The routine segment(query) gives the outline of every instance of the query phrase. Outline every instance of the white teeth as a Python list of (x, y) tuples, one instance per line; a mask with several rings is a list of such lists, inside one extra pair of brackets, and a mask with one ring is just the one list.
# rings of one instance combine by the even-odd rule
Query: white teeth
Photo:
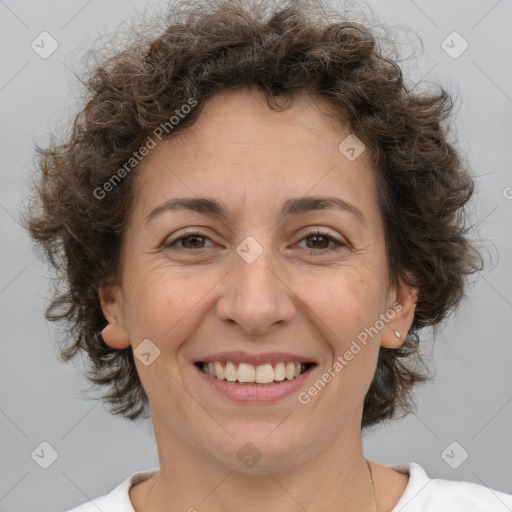
[(271, 364), (265, 364), (257, 367), (255, 374), (255, 383), (270, 383), (274, 381), (274, 370)]
[(280, 382), (286, 379), (291, 380), (299, 376), (304, 369), (304, 365), (300, 363), (290, 362), (286, 363), (282, 362), (276, 363), (275, 366), (269, 363), (257, 366), (245, 363), (238, 364), (238, 368), (233, 362), (226, 362), (225, 365), (219, 361), (203, 363), (202, 370), (209, 375), (221, 380), (226, 380), (230, 382), (269, 384), (275, 381)]
[(285, 375), (287, 380), (291, 380), (294, 378), (295, 372), (295, 364), (291, 362), (290, 362), (286, 364), (285, 371)]
[(224, 369), (219, 361), (214, 363), (215, 369), (215, 373), (211, 373), (211, 375), (221, 380), (225, 380), (225, 374)]
[(225, 377), (227, 381), (232, 382), (236, 381), (237, 379), (237, 370), (235, 366), (232, 362), (227, 362), (225, 368)]
[(255, 372), (256, 374), (255, 368), (253, 365), (242, 363), (240, 363), (238, 367), (237, 376), (237, 380), (240, 382), (255, 382)]
[(285, 371), (285, 366), (283, 362), (280, 362), (275, 365), (274, 372), (274, 380), (277, 381), (282, 381), (286, 378)]

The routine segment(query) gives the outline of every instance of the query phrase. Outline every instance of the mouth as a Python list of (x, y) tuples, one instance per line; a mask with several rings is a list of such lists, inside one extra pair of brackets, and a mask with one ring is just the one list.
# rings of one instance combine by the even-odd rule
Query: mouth
[(283, 361), (272, 364), (270, 363), (255, 365), (244, 363), (238, 363), (230, 361), (216, 361), (210, 362), (198, 361), (193, 364), (203, 373), (219, 381), (223, 381), (240, 386), (258, 387), (273, 386), (295, 380), (316, 366), (316, 363), (310, 362)]

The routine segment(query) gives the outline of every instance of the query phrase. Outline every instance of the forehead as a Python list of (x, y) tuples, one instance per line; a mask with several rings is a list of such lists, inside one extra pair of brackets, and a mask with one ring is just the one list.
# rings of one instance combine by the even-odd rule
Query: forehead
[(281, 96), (270, 99), (273, 109), (269, 107), (264, 93), (260, 91), (251, 91), (247, 89), (235, 89), (216, 96), (207, 101), (199, 119), (193, 126), (194, 130), (182, 132), (185, 136), (194, 134), (205, 139), (218, 138), (220, 130), (225, 136), (229, 134), (231, 143), (266, 144), (279, 145), (281, 141), (273, 139), (273, 134), (285, 130), (290, 141), (293, 137), (298, 140), (316, 138), (324, 142), (326, 137), (337, 139), (341, 133), (347, 132), (348, 127), (338, 119), (340, 114), (334, 112), (334, 107), (328, 100), (315, 94), (299, 93), (292, 96)]
[(295, 96), (284, 111), (273, 111), (268, 106), (264, 94), (245, 90), (236, 90), (221, 94), (207, 101), (199, 118), (194, 124), (170, 138), (159, 142), (140, 164), (135, 206), (146, 214), (160, 202), (173, 197), (194, 196), (200, 197), (213, 196), (236, 209), (241, 197), (245, 206), (252, 206), (264, 211), (276, 210), (290, 197), (309, 195), (339, 195), (348, 200), (359, 203), (362, 210), (376, 207), (376, 184), (369, 151), (365, 150), (352, 162), (340, 151), (339, 146), (351, 133), (347, 125), (335, 119), (330, 105), (318, 97), (304, 94)]

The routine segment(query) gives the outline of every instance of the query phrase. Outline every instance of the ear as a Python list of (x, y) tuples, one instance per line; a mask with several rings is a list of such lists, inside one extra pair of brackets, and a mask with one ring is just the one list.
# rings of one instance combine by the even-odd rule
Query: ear
[(101, 286), (98, 290), (101, 306), (105, 317), (109, 323), (102, 331), (102, 336), (106, 344), (113, 348), (120, 349), (126, 348), (131, 345), (130, 339), (125, 327), (122, 312), (122, 302), (119, 287), (115, 286)]
[[(390, 319), (387, 324), (387, 328), (383, 330), (381, 338), (381, 346), (386, 348), (397, 349), (402, 345), (413, 322), (418, 293), (418, 289), (410, 287), (401, 283), (397, 289), (394, 289), (390, 295), (390, 302), (386, 314)], [(400, 337), (395, 334), (395, 331), (399, 333)], [(394, 311), (394, 317), (390, 314)]]

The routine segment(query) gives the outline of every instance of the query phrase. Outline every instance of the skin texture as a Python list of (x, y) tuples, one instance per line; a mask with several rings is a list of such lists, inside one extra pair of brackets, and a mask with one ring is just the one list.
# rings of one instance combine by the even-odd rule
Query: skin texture
[[(398, 348), (412, 324), (417, 291), (403, 286), (393, 290), (388, 283), (383, 224), (377, 201), (376, 182), (369, 149), (350, 162), (337, 147), (351, 132), (327, 117), (327, 104), (310, 96), (295, 96), (292, 108), (283, 112), (270, 111), (263, 94), (237, 89), (210, 99), (196, 124), (171, 139), (160, 142), (143, 161), (134, 184), (136, 191), (122, 247), (122, 281), (119, 286), (100, 288), (102, 308), (109, 324), (103, 332), (104, 341), (114, 348), (136, 347), (147, 338), (160, 348), (160, 356), (147, 367), (136, 358), (137, 370), (149, 398), (161, 468), (155, 476), (131, 489), (130, 497), (136, 511), (187, 510), (191, 507), (212, 512), (262, 510), (297, 511), (300, 505), (312, 512), (328, 509), (375, 511), (369, 474), (363, 452), (360, 426), (365, 395), (375, 371), (379, 347)], [(374, 324), (396, 301), (403, 307), (324, 389), (305, 406), (294, 394), (272, 404), (241, 404), (223, 397), (206, 387), (193, 362), (217, 351), (294, 352), (318, 363), (302, 389), (308, 389), (349, 347), (358, 334)], [(226, 203), (230, 217), (221, 220), (191, 211), (167, 211), (145, 222), (148, 213), (165, 200), (178, 197), (207, 197)], [(349, 212), (332, 208), (280, 217), (281, 204), (292, 197), (313, 196), (337, 196), (359, 208), (367, 219), (364, 224)], [(391, 509), (403, 493), (408, 477), (377, 463), (371, 463), (380, 512)], [(263, 253), (250, 265), (237, 254), (236, 247), (249, 235), (263, 248)], [(261, 460), (249, 469), (235, 455), (249, 441), (261, 452)], [(207, 238), (181, 240), (166, 249), (162, 244), (187, 235), (183, 228), (198, 228)], [(322, 239), (315, 244), (316, 227), (346, 246)]]

